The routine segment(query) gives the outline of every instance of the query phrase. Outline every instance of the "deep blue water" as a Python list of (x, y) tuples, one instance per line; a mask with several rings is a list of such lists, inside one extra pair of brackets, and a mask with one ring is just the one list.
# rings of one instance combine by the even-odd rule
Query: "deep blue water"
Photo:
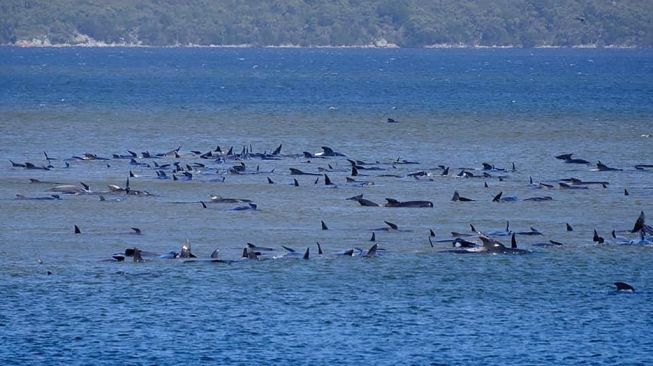
[[(158, 49), (25, 49), (0, 47), (0, 170), (0, 332), (0, 364), (440, 364), (647, 364), (653, 362), (653, 310), (653, 246), (619, 245), (609, 231), (630, 229), (641, 210), (650, 215), (653, 199), (653, 171), (634, 169), (634, 165), (653, 163), (653, 95), (653, 50), (564, 50)], [(527, 231), (531, 225), (545, 234), (540, 237), (518, 236), (519, 246), (534, 252), (524, 256), (444, 253), (450, 243), (428, 244), (429, 228), (442, 240), (452, 231), (469, 233), (470, 222), (484, 232), (503, 228), (508, 219), (514, 231)], [(168, 151), (181, 145), (180, 158), (138, 159), (140, 163), (203, 163), (191, 181), (159, 180), (152, 168), (130, 165), (128, 160), (63, 161), (87, 152), (101, 155)], [(216, 247), (233, 265), (148, 258), (143, 263), (103, 261), (132, 246), (158, 254), (178, 249), (189, 238), (197, 255), (206, 259)], [(190, 151), (251, 147), (254, 152), (271, 151), (282, 143), (283, 160), (242, 159), (252, 175), (227, 174), (237, 160), (201, 159)], [(300, 154), (319, 151), (323, 145), (386, 170), (363, 172), (357, 179), (375, 182), (365, 188), (345, 182), (351, 167), (344, 157), (305, 160)], [(285, 253), (280, 245), (311, 251), (312, 259), (239, 260), (246, 242), (276, 248), (275, 255)], [(55, 201), (16, 200), (16, 194), (44, 198), (53, 184), (29, 184), (29, 178), (68, 184), (88, 183), (92, 194), (66, 195)], [(375, 232), (383, 253), (375, 258), (332, 256), (353, 247), (369, 248), (371, 231), (385, 226), (384, 220), (398, 224), (402, 231)], [(360, 194), (380, 204), (387, 198), (433, 201), (434, 208), (363, 207), (345, 198)], [(212, 194), (251, 199), (258, 204), (258, 211), (231, 211), (238, 204), (199, 204)], [(517, 171), (492, 172), (492, 178), (455, 178), (463, 166), (478, 176), (483, 161), (508, 170), (514, 161)], [(556, 188), (560, 178), (607, 181), (610, 185), (570, 191)], [(131, 188), (155, 193), (151, 198), (108, 193), (107, 184), (123, 185), (131, 169)], [(337, 189), (314, 183), (314, 176), (289, 176), (290, 167), (314, 173), (326, 168)], [(50, 171), (15, 169), (7, 160), (45, 164), (43, 151), (56, 158)], [(569, 151), (592, 162), (590, 166), (563, 163), (553, 157)], [(613, 282), (626, 281), (637, 288), (634, 294), (616, 293)], [(491, 198), (499, 192), (520, 198), (519, 202), (492, 203)], [(594, 166), (598, 160), (624, 171), (598, 172)], [(463, 203), (450, 201), (454, 190), (477, 201)], [(563, 242), (563, 247), (542, 248), (532, 244), (552, 240)], [(591, 238), (595, 228), (609, 243), (595, 246)], [(554, 189), (535, 189), (528, 179), (553, 184)], [(527, 202), (523, 198), (549, 195), (553, 201)], [(430, 176), (417, 180), (406, 175), (423, 169)], [(392, 165), (399, 158), (420, 162), (416, 165)], [(451, 166), (451, 176), (441, 176), (439, 165)], [(321, 243), (327, 255), (317, 256), (316, 241)], [(130, 227), (140, 227), (144, 235), (130, 235)], [(73, 225), (81, 226), (82, 234), (73, 235)], [(330, 230), (319, 230), (322, 219)], [(389, 116), (401, 123), (385, 123)]]

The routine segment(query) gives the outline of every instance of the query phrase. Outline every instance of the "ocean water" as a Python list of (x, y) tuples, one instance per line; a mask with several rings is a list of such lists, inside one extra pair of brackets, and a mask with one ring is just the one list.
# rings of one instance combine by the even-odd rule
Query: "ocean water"
[[(648, 364), (653, 362), (653, 246), (616, 245), (609, 231), (630, 229), (641, 210), (650, 215), (653, 199), (653, 170), (636, 170), (634, 165), (653, 163), (653, 104), (653, 50), (565, 50), (157, 49), (34, 49), (0, 48), (0, 254), (0, 364), (438, 364)], [(435, 230), (437, 240), (449, 238), (451, 230), (470, 234), (469, 223), (482, 231), (501, 230), (507, 223), (517, 233), (535, 226), (544, 236), (517, 236), (521, 248), (532, 250), (530, 255), (453, 254), (449, 243), (429, 243), (429, 229)], [(190, 181), (157, 179), (154, 168), (130, 165), (129, 159), (65, 160), (89, 152), (105, 158), (133, 151), (166, 152), (179, 147), (180, 158), (136, 159), (144, 164), (203, 163)], [(231, 264), (160, 259), (148, 255), (143, 263), (107, 261), (112, 255), (134, 247), (153, 253), (177, 252), (187, 238), (198, 258), (207, 258), (216, 247)], [(246, 147), (255, 153), (270, 152), (283, 143), (281, 160), (241, 159), (250, 174), (232, 175), (227, 170), (241, 161), (202, 159), (191, 152)], [(350, 157), (384, 170), (361, 170), (357, 180), (375, 183), (363, 186), (345, 182), (351, 168), (345, 157), (304, 159), (302, 152), (317, 152), (325, 145)], [(387, 198), (433, 201), (433, 208), (363, 207), (345, 198), (359, 194), (379, 204)], [(60, 200), (19, 200), (15, 196), (46, 197), (54, 183), (73, 184), (88, 183), (92, 194), (62, 195)], [(199, 204), (213, 194), (253, 200), (258, 210), (233, 211), (238, 204)], [(368, 249), (373, 231), (382, 250), (377, 258), (334, 256), (353, 247)], [(261, 261), (239, 260), (247, 242), (276, 249)], [(610, 182), (583, 190), (557, 189), (560, 178)], [(456, 178), (462, 167), (479, 176), (483, 161), (508, 170), (483, 178)], [(107, 193), (109, 183), (123, 186), (131, 169), (130, 189), (151, 191), (150, 197)], [(9, 160), (45, 165), (44, 150), (52, 159), (50, 171), (13, 168)], [(338, 187), (326, 187), (322, 176), (290, 176), (289, 167), (317, 174), (323, 168)], [(311, 251), (311, 259), (271, 258), (285, 253), (281, 246)], [(572, 152), (592, 165), (565, 164), (553, 156)], [(613, 282), (626, 281), (636, 288), (635, 294), (616, 293)], [(498, 192), (520, 198), (517, 202), (491, 203)], [(595, 170), (598, 160), (623, 171), (600, 172)], [(595, 229), (610, 244), (597, 246), (591, 241)], [(560, 248), (534, 246), (549, 239), (565, 243)], [(554, 189), (535, 189), (528, 179), (553, 184)], [(475, 202), (451, 202), (454, 190)], [(399, 231), (374, 231), (386, 227), (384, 220), (399, 225)], [(523, 201), (532, 196), (551, 196), (551, 202)], [(423, 170), (431, 174), (416, 180), (407, 174)], [(450, 176), (441, 176), (440, 165), (450, 166)], [(320, 242), (326, 254), (318, 256), (316, 242)], [(142, 235), (132, 235), (130, 227), (140, 227)], [(405, 159), (419, 164), (395, 164)], [(30, 183), (30, 178), (53, 183)]]

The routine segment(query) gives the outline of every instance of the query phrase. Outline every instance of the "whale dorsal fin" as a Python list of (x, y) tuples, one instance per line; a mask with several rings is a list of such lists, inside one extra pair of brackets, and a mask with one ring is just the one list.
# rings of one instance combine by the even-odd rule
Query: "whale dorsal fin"
[(351, 176), (358, 176), (359, 174), (359, 173), (355, 165), (352, 165)]
[(326, 185), (333, 185), (332, 181), (331, 180), (327, 174), (324, 174), (325, 184)]
[(305, 260), (308, 260), (310, 255), (310, 248), (307, 248), (303, 256), (304, 261)]

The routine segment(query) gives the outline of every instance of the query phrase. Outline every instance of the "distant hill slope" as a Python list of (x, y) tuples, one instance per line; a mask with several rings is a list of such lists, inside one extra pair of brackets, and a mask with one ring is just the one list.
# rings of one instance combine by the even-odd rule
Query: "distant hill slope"
[(478, 46), (573, 46), (580, 45), (653, 47), (653, 0), (501, 0), (487, 1), (465, 0), (257, 0), (186, 0), (1, 0), (0, 5), (0, 43), (7, 44), (36, 40), (52, 44), (97, 42), (161, 46), (172, 45), (290, 45), (311, 46), (342, 45), (355, 46), (395, 44), (402, 47), (419, 47), (444, 44)]

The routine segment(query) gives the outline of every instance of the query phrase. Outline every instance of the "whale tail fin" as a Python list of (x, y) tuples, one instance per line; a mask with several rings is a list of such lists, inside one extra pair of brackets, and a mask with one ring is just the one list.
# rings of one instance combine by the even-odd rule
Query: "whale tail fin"
[(142, 252), (141, 250), (137, 248), (133, 248), (133, 262), (138, 263), (143, 262), (143, 259), (141, 253)]
[(643, 229), (645, 225), (645, 215), (643, 211), (641, 211), (639, 216), (634, 225), (632, 231), (631, 229), (631, 233), (634, 233), (639, 231)]
[(365, 257), (374, 257), (377, 255), (378, 245), (379, 244), (374, 244), (368, 251), (365, 255)]

